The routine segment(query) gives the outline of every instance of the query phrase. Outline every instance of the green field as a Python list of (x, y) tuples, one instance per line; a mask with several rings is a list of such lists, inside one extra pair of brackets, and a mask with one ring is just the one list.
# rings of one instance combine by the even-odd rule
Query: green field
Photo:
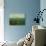
[(9, 20), (9, 24), (12, 25), (25, 25), (25, 18), (10, 18)]

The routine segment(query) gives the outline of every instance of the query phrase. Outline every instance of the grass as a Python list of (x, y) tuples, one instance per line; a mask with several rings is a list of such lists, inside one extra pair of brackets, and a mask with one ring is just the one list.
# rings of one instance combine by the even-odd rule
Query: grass
[(25, 18), (10, 18), (9, 20), (9, 24), (12, 25), (25, 25)]

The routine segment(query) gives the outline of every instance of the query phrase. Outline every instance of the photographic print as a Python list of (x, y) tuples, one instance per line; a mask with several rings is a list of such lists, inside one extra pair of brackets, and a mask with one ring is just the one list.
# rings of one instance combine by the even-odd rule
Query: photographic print
[(11, 14), (9, 20), (9, 25), (25, 25), (25, 15), (23, 14), (17, 14), (13, 13), (15, 14)]

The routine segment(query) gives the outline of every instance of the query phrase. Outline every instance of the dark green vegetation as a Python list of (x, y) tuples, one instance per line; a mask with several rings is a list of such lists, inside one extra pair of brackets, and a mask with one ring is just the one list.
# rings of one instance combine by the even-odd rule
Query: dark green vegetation
[(10, 18), (9, 20), (9, 24), (12, 25), (25, 25), (25, 18)]

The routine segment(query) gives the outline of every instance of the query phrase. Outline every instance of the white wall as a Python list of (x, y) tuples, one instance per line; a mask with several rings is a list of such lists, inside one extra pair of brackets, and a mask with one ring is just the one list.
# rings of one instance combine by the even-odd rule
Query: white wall
[(4, 6), (3, 0), (0, 0), (0, 42), (3, 42), (4, 40), (4, 10), (3, 6)]
[[(44, 9), (46, 9), (46, 0), (40, 0), (40, 7), (41, 11)], [(43, 16), (43, 21), (44, 22), (40, 21), (41, 23), (40, 24), (44, 26), (46, 26), (46, 11), (44, 11), (43, 14), (42, 18)]]

